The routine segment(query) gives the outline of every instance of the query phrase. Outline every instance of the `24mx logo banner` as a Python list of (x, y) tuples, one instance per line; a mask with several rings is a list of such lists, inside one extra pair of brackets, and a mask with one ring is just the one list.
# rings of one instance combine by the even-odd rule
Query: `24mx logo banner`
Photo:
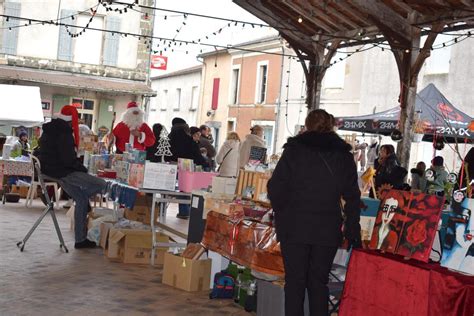
[(471, 137), (471, 135), (468, 129), (462, 128), (446, 127), (437, 127), (437, 128), (436, 132), (439, 134), (449, 135), (453, 135), (465, 137)]

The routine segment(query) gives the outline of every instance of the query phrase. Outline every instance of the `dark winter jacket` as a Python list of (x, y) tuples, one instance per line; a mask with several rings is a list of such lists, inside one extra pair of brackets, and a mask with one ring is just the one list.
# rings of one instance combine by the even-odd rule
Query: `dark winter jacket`
[(75, 171), (87, 172), (87, 170), (77, 157), (77, 153), (75, 149), (74, 140), (71, 127), (66, 121), (59, 119), (53, 119), (50, 123), (44, 124), (42, 128), (43, 132), (40, 141), (39, 160), (40, 158), (42, 174), (43, 173), (48, 176), (59, 179), (64, 177)]
[(179, 158), (193, 159), (195, 165), (200, 165), (204, 167), (209, 167), (208, 163), (204, 157), (201, 154), (199, 146), (193, 139), (186, 131), (187, 125), (178, 125), (173, 127), (169, 135), (172, 155), (174, 156), (170, 157), (165, 157), (165, 161), (172, 161), (177, 162)]
[(345, 235), (349, 240), (360, 239), (360, 192), (358, 186), (356, 168), (350, 146), (334, 133), (326, 133), (306, 132), (288, 140), (281, 158), (268, 184), (268, 194), (275, 213), (277, 237), (279, 241), (284, 242), (315, 244), (325, 246), (339, 246), (342, 239), (341, 227), (342, 229), (341, 197), (345, 200), (344, 213), (346, 218), (345, 225)]
[(201, 135), (199, 143), (199, 147), (201, 148), (205, 148), (207, 151), (207, 155), (210, 159), (214, 159), (216, 155), (216, 151), (214, 147), (208, 138), (202, 135)]
[(388, 184), (392, 185), (394, 189), (402, 189), (404, 186), (404, 180), (408, 172), (405, 168), (401, 167), (399, 161), (394, 153), (386, 158), (383, 164), (380, 164), (377, 159), (374, 166), (376, 170), (375, 180), (374, 178), (376, 190), (383, 184)]

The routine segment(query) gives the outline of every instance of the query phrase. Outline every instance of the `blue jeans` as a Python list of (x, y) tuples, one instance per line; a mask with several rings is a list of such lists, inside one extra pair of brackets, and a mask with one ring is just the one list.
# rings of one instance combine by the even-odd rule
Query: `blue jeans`
[(59, 180), (60, 185), (75, 202), (74, 218), (75, 224), (75, 239), (76, 243), (84, 241), (87, 236), (87, 216), (89, 204), (89, 198), (101, 192), (105, 189), (106, 183), (103, 179), (98, 178), (83, 172), (74, 172), (60, 179)]

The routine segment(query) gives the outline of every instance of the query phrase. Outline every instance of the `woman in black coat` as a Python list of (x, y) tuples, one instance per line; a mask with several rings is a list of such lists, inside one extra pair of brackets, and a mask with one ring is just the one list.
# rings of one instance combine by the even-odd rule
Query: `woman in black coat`
[[(408, 171), (404, 168), (400, 166), (400, 163), (395, 153), (394, 146), (386, 144), (380, 147), (379, 158), (375, 162), (374, 167), (376, 170), (374, 181), (376, 190), (380, 189), (381, 186), (385, 184), (391, 185), (395, 189), (403, 189), (404, 185), (404, 181)], [(372, 189), (369, 196), (373, 197)]]
[[(311, 315), (328, 315), (328, 277), (338, 247), (341, 243), (343, 235), (342, 228), (342, 212), (345, 216), (344, 235), (353, 247), (360, 247), (360, 193), (357, 181), (357, 172), (350, 146), (346, 143), (333, 131), (334, 127), (329, 114), (323, 110), (314, 110), (308, 114), (305, 124), (307, 131), (288, 140), (281, 158), (268, 184), (268, 193), (275, 215), (277, 237), (280, 242), (285, 269), (285, 314), (294, 316), (303, 315), (303, 306), (306, 288), (308, 290)], [(341, 198), (345, 199), (345, 208), (341, 208)]]

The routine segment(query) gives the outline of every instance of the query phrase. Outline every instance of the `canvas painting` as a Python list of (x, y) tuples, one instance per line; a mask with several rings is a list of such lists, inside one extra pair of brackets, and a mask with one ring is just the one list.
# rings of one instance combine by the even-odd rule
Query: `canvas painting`
[(437, 196), (414, 192), (392, 190), (382, 191), (381, 198), (382, 198), (372, 234), (370, 245), (370, 249), (378, 249), (422, 261), (427, 262), (431, 251), (444, 202), (444, 198)]
[(362, 197), (361, 200), (360, 214), (361, 236), (362, 241), (367, 244), (369, 243), (371, 239), (372, 233), (376, 218), (380, 203), (380, 200), (366, 197)]
[(465, 199), (460, 204), (461, 208), (453, 208), (453, 211), (449, 214), (447, 222), (445, 226), (446, 230), (442, 244), (443, 251), (441, 263), (442, 266), (469, 274), (474, 275), (474, 221), (472, 218), (474, 207), (474, 199), (463, 198)]

